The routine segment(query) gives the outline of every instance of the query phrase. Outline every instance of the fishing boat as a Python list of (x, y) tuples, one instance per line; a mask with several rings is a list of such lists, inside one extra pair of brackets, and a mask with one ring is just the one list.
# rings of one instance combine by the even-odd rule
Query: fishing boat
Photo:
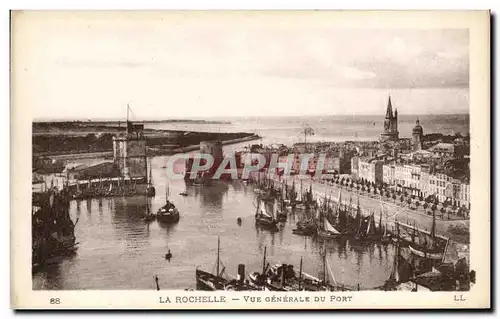
[(340, 237), (342, 233), (332, 226), (330, 222), (328, 221), (326, 217), (323, 217), (323, 227), (318, 229), (317, 233), (319, 237), (326, 239), (332, 239)]
[(286, 222), (288, 215), (288, 214), (284, 206), (284, 204), (282, 200), (278, 201), (279, 200), (275, 200), (275, 204), (277, 207), (279, 203), (279, 210), (276, 211), (276, 213), (277, 219), (281, 222)]
[(425, 243), (421, 244), (413, 242), (409, 244), (409, 248), (412, 253), (417, 256), (428, 259), (437, 260), (442, 260), (444, 251), (443, 247), (439, 247), (435, 233), (436, 225), (435, 213), (433, 213), (433, 221), (431, 230), (430, 237), (426, 234), (422, 232), (418, 232), (419, 234), (419, 239), (422, 235)]
[(255, 219), (256, 225), (272, 230), (278, 230), (278, 222), (279, 222), (275, 217), (273, 212), (269, 213), (266, 208), (266, 204), (259, 201), (256, 207), (257, 211), (255, 215)]
[[(395, 250), (394, 255), (393, 264), (393, 268), (389, 277), (384, 284), (384, 290), (388, 291), (395, 290), (397, 286), (401, 281), (399, 270), (400, 266), (399, 264), (400, 248), (400, 244), (399, 240), (395, 243), (394, 250)], [(399, 236), (399, 226), (397, 220), (396, 221), (396, 230)]]
[(290, 198), (290, 196), (288, 192), (288, 188), (286, 182), (286, 180), (283, 184), (282, 182), (283, 189), (281, 191), (282, 198), (281, 199), (282, 205), (282, 209), (285, 210), (291, 210), (292, 208), (292, 202)]
[(184, 192), (179, 193), (179, 195), (184, 196), (188, 196), (188, 193), (186, 191), (182, 191)]
[(292, 230), (292, 234), (302, 236), (311, 236), (315, 234), (316, 232), (316, 227), (314, 226), (310, 227), (300, 227), (293, 229)]
[(300, 188), (300, 192), (298, 192), (297, 197), (293, 202), (293, 208), (296, 210), (305, 210), (307, 209), (307, 205), (306, 205), (302, 189), (302, 181), (301, 179)]
[(376, 228), (375, 223), (374, 213), (373, 213), (368, 216), (361, 216), (358, 230), (355, 236), (356, 241), (357, 240), (371, 240), (369, 241), (380, 239), (382, 234), (379, 233)]
[(289, 287), (285, 287), (285, 272), (281, 270), (288, 265), (280, 265), (278, 264), (271, 267), (268, 262), (267, 264), (265, 259), (266, 253), (265, 249), (264, 254), (263, 269), (261, 273), (255, 272), (249, 275), (249, 280), (250, 284), (257, 290), (270, 291), (290, 291)]
[(146, 191), (146, 195), (149, 197), (154, 197), (156, 193), (156, 191), (153, 183), (152, 172), (152, 166), (150, 161), (149, 164), (149, 173), (147, 187)]
[(209, 291), (224, 290), (227, 284), (228, 284), (228, 280), (222, 276), (225, 270), (225, 266), (220, 270), (221, 261), (220, 260), (220, 237), (218, 237), (217, 255), (216, 266), (216, 273), (214, 274), (196, 268), (196, 289), (198, 290)]
[(383, 233), (381, 239), (381, 243), (385, 245), (389, 244), (391, 240), (391, 237), (387, 231), (387, 225), (385, 225), (383, 229)]
[(227, 291), (249, 291), (262, 290), (256, 286), (250, 283), (249, 279), (245, 279), (245, 265), (243, 264), (239, 264), (238, 267), (238, 274), (236, 279), (232, 279), (227, 282), (224, 286), (224, 290)]
[(156, 215), (157, 218), (159, 222), (172, 223), (178, 222), (180, 218), (180, 215), (178, 210), (172, 201), (169, 200), (169, 188), (167, 183), (166, 192), (166, 202), (164, 206), (159, 209)]

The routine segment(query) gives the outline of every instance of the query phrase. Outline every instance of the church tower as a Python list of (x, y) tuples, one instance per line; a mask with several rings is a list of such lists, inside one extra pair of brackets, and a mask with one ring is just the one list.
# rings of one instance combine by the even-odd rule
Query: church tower
[(398, 113), (396, 108), (393, 114), (391, 97), (389, 96), (388, 102), (384, 124), (384, 132), (380, 136), (380, 142), (391, 141), (396, 141), (399, 139), (398, 124)]

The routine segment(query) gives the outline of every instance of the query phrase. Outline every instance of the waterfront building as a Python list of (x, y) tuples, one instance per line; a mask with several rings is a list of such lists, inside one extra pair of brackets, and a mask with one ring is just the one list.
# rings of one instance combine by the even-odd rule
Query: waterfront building
[(362, 179), (379, 184), (383, 181), (383, 167), (384, 161), (380, 160), (376, 158), (358, 158), (358, 171), (357, 178)]
[(383, 183), (387, 184), (387, 185), (391, 186), (395, 185), (395, 169), (396, 165), (393, 163), (389, 164), (384, 164), (383, 167)]
[(444, 174), (429, 174), (429, 184), (428, 186), (429, 192), (427, 196), (432, 195), (436, 196), (440, 202), (445, 202), (447, 198), (452, 198), (453, 194), (452, 178)]
[(406, 164), (402, 165), (396, 165), (394, 172), (394, 183), (399, 190), (408, 192), (409, 194), (419, 196), (421, 195), (420, 189), (421, 189), (420, 181), (421, 171), (421, 167), (418, 165), (411, 165)]
[(382, 134), (381, 132), (380, 139), (381, 142), (393, 141), (397, 141), (399, 139), (398, 124), (398, 113), (396, 108), (393, 114), (391, 98), (389, 95), (389, 97), (384, 124), (384, 130)]
[(457, 203), (455, 204), (460, 207), (464, 206), (469, 209), (470, 209), (470, 184), (463, 182), (461, 182), (458, 196), (456, 198)]
[(422, 149), (423, 135), (423, 130), (422, 125), (421, 127), (418, 117), (416, 121), (416, 126), (413, 128), (412, 133), (412, 147), (413, 151), (418, 151)]

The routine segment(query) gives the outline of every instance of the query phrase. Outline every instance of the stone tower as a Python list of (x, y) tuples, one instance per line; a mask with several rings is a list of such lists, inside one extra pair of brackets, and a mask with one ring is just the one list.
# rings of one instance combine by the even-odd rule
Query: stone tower
[(422, 148), (423, 130), (423, 129), (419, 122), (419, 120), (417, 116), (416, 125), (412, 131), (412, 147), (414, 151), (423, 149)]
[(380, 136), (380, 141), (384, 142), (385, 141), (396, 141), (399, 139), (398, 124), (398, 113), (396, 108), (393, 114), (391, 98), (389, 95), (389, 97), (384, 124), (384, 132)]

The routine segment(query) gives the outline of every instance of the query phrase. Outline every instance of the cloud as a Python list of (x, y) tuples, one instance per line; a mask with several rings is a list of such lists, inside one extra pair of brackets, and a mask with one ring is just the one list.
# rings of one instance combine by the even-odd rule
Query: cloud
[(346, 79), (355, 80), (363, 80), (372, 79), (376, 77), (377, 76), (376, 74), (372, 72), (362, 71), (352, 67), (342, 67), (341, 70), (342, 74)]
[(387, 56), (392, 59), (396, 62), (400, 63), (404, 63), (408, 62), (417, 57), (423, 52), (423, 47), (418, 45), (413, 44), (399, 37), (395, 37), (389, 44), (386, 49)]
[(438, 52), (437, 55), (439, 57), (447, 59), (459, 59), (463, 57), (463, 54), (459, 53), (461, 52), (447, 51), (441, 51), (443, 52)]

